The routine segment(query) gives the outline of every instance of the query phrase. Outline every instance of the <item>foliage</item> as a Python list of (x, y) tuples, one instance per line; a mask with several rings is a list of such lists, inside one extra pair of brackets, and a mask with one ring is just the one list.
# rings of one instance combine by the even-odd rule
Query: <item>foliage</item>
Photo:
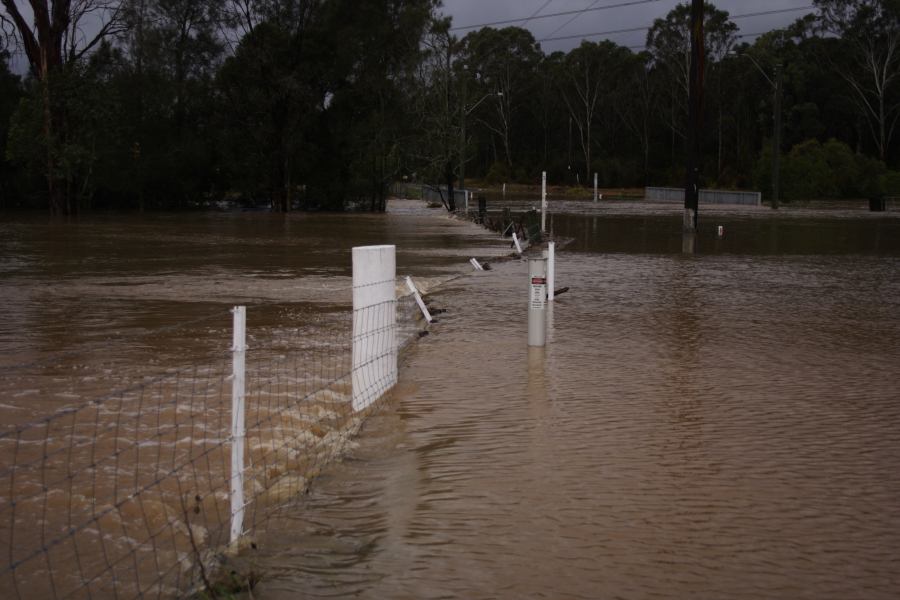
[[(852, 198), (879, 196), (882, 188), (882, 177), (885, 172), (884, 164), (875, 159), (854, 153), (847, 145), (832, 138), (823, 144), (815, 139), (810, 139), (794, 146), (781, 160), (781, 196), (784, 201), (803, 200), (822, 198)], [(761, 154), (757, 169), (757, 182), (760, 187), (769, 190), (768, 183), (771, 179), (772, 147), (768, 146)]]
[[(689, 5), (680, 3), (649, 29), (646, 51), (636, 52), (609, 41), (586, 41), (570, 51), (546, 54), (530, 32), (520, 27), (482, 28), (458, 38), (436, 0), (139, 0), (47, 0), (54, 9), (39, 23), (47, 35), (29, 37), (12, 17), (16, 2), (2, 0), (4, 42), (18, 41), (32, 71), (22, 79), (8, 72), (8, 53), (0, 56), (0, 207), (49, 207), (58, 214), (89, 208), (139, 209), (200, 207), (225, 198), (279, 209), (383, 209), (388, 184), (403, 177), (454, 186), (463, 175), (497, 182), (533, 181), (545, 170), (550, 181), (589, 184), (596, 171), (603, 186), (683, 183)], [(894, 133), (900, 114), (900, 4), (897, 0), (816, 0), (817, 13), (740, 45), (728, 13), (705, 3), (706, 87), (702, 143), (704, 185), (770, 188), (776, 64), (783, 75), (781, 144), (784, 198), (867, 196), (895, 187), (900, 147)], [(97, 36), (70, 35), (85, 29), (89, 17), (98, 25)], [(72, 12), (88, 4), (95, 9), (89, 16)]]

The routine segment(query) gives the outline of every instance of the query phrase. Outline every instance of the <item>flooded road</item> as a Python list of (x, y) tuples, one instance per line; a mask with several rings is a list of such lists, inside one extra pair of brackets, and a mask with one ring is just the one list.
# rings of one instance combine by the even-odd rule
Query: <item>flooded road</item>
[[(697, 256), (680, 255), (679, 215), (554, 215), (555, 233), (575, 239), (558, 257), (557, 285), (572, 288), (556, 300), (546, 350), (528, 350), (525, 331), (526, 265), (515, 261), (457, 281), (433, 293), (434, 304), (450, 311), (404, 359), (394, 407), (367, 424), (351, 459), (328, 472), (265, 541), (252, 561), (264, 578), (254, 598), (333, 597), (394, 598), (893, 598), (900, 587), (900, 389), (896, 367), (900, 354), (900, 238), (897, 220), (806, 215), (732, 214), (725, 211), (726, 238), (701, 235)], [(806, 230), (806, 240), (781, 236)]]
[[(318, 476), (307, 495), (270, 524), (246, 559), (263, 576), (253, 598), (342, 597), (381, 598), (894, 598), (900, 585), (900, 217), (814, 211), (710, 210), (693, 256), (681, 254), (679, 208), (577, 203), (552, 220), (555, 235), (570, 242), (558, 252), (556, 287), (571, 287), (555, 301), (546, 350), (526, 347), (526, 264), (496, 261), (491, 272), (468, 273), (468, 256), (496, 257), (509, 251), (493, 235), (402, 202), (387, 216), (214, 215), (187, 222), (175, 217), (91, 224), (86, 231), (2, 222), (0, 290), (11, 313), (0, 325), (1, 364), (46, 360), (63, 353), (55, 390), (6, 374), (5, 423), (73, 399), (70, 370), (115, 380), (123, 366), (140, 372), (176, 363), (181, 356), (204, 361), (228, 335), (227, 306), (247, 301), (267, 335), (278, 336), (285, 319), (327, 331), (329, 311), (349, 307), (349, 246), (367, 243), (397, 243), (399, 275), (408, 272), (432, 284), (432, 306), (448, 309), (425, 337), (401, 354), (400, 383), (390, 404), (366, 422), (348, 457)], [(222, 320), (160, 333), (160, 327), (185, 319), (205, 319), (210, 310), (222, 311)], [(723, 240), (711, 234), (718, 223), (727, 229)], [(41, 390), (10, 400), (24, 389)]]

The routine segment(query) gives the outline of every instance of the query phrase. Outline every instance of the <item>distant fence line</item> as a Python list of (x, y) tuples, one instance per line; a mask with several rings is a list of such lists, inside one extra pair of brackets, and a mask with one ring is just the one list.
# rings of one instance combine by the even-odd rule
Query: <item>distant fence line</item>
[(412, 295), (398, 295), (394, 245), (353, 248), (353, 309), (329, 314), (324, 333), (310, 332), (303, 322), (285, 323), (283, 338), (247, 337), (245, 307), (234, 308), (232, 344), (208, 364), (190, 366), (61, 410), (33, 422), (0, 430), (0, 545), (8, 560), (0, 565), (0, 584), (7, 598), (109, 598), (178, 597), (202, 591), (213, 583), (227, 553), (235, 552), (278, 511), (303, 492), (322, 466), (340, 455), (365, 418), (397, 381), (398, 348), (415, 337), (417, 308)]
[[(428, 202), (445, 204), (447, 202), (448, 196), (448, 189), (446, 185), (421, 184), (409, 183), (395, 183), (391, 188), (391, 193), (399, 197), (415, 199), (421, 199)], [(472, 202), (473, 193), (471, 190), (454, 188), (454, 199), (457, 210), (465, 211), (468, 204)]]
[[(762, 206), (761, 193), (752, 191), (718, 190), (701, 189), (699, 193), (699, 203), (707, 204)], [(684, 202), (684, 188), (656, 187), (645, 187), (645, 199), (649, 201), (662, 202)]]

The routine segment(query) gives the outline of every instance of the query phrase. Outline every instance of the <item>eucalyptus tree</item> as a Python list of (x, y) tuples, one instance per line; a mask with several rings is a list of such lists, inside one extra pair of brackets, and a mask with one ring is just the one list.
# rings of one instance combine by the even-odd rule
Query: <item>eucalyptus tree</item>
[(630, 134), (637, 142), (640, 149), (642, 170), (642, 177), (645, 183), (648, 177), (650, 161), (650, 151), (654, 122), (655, 105), (658, 92), (658, 75), (651, 69), (649, 56), (645, 51), (635, 55), (631, 55), (624, 66), (624, 93), (620, 101), (614, 103), (616, 112)]
[(583, 41), (580, 46), (569, 52), (563, 63), (563, 74), (560, 84), (560, 92), (579, 133), (579, 139), (584, 159), (585, 183), (589, 180), (592, 164), (593, 137), (597, 129), (597, 119), (611, 119), (618, 102), (616, 96), (620, 95), (628, 64), (631, 58), (631, 51), (610, 41), (594, 42)]
[(840, 56), (844, 59), (835, 63), (836, 70), (846, 82), (857, 105), (867, 124), (880, 160), (886, 160), (900, 112), (900, 91), (897, 84), (900, 79), (900, 3), (896, 0), (815, 0), (814, 4), (819, 11), (819, 23), (825, 32), (835, 35), (844, 51)]
[(14, 36), (18, 44), (23, 50), (37, 84), (34, 92), (40, 107), (40, 139), (50, 212), (55, 215), (74, 214), (77, 210), (72, 182), (73, 174), (63, 155), (68, 139), (68, 94), (78, 94), (78, 86), (72, 84), (76, 66), (106, 39), (122, 31), (125, 27), (123, 5), (119, 0), (28, 0), (31, 17), (30, 24), (15, 0), (0, 0), (3, 8), (0, 17), (4, 31)]
[(505, 163), (511, 169), (515, 164), (514, 142), (519, 136), (518, 126), (524, 134), (529, 124), (522, 121), (528, 117), (525, 107), (530, 103), (535, 84), (535, 73), (543, 55), (539, 45), (528, 30), (516, 27), (497, 29), (487, 27), (470, 33), (463, 38), (461, 53), (476, 81), (481, 94), (493, 93), (497, 95), (496, 101), (491, 103), (489, 109), (493, 114), (483, 120), (484, 125), (500, 139)]
[(15, 172), (13, 167), (6, 158), (6, 149), (9, 125), (12, 116), (15, 110), (22, 92), (21, 83), (19, 77), (12, 73), (9, 67), (9, 61), (10, 55), (8, 51), (0, 49), (0, 209), (10, 207), (16, 199)]
[[(663, 19), (656, 19), (647, 34), (646, 45), (654, 67), (661, 69), (668, 77), (667, 93), (659, 109), (666, 114), (672, 137), (672, 152), (674, 161), (676, 137), (684, 138), (686, 134), (683, 125), (686, 120), (690, 78), (690, 7), (688, 3), (679, 4)], [(724, 58), (735, 43), (737, 27), (730, 19), (727, 12), (718, 9), (708, 1), (704, 6), (704, 41), (706, 62), (707, 66), (713, 66)]]

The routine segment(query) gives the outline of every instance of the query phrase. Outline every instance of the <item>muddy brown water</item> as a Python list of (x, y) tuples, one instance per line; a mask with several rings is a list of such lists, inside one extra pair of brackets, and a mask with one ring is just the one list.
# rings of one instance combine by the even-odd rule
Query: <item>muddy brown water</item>
[[(398, 264), (433, 282), (432, 303), (449, 311), (401, 357), (400, 383), (390, 403), (366, 422), (349, 455), (320, 474), (308, 492), (259, 537), (258, 549), (244, 557), (263, 578), (253, 597), (476, 598), (893, 598), (900, 587), (900, 221), (896, 214), (824, 211), (707, 210), (694, 256), (681, 254), (678, 208), (569, 203), (551, 220), (555, 235), (570, 242), (558, 253), (557, 286), (571, 288), (554, 303), (545, 350), (527, 349), (525, 264), (495, 261), (493, 270), (452, 279), (468, 256), (498, 256), (508, 250), (489, 235), (402, 202), (389, 216), (342, 218), (302, 230), (300, 223), (255, 214), (130, 223), (142, 234), (129, 235), (120, 221), (87, 226), (87, 235), (4, 222), (1, 290), (13, 315), (2, 320), (3, 360), (45, 360), (60, 351), (75, 351), (71, 361), (103, 383), (103, 374), (156, 355), (159, 364), (171, 364), (177, 355), (210, 356), (211, 340), (227, 335), (228, 321), (153, 335), (162, 325), (246, 301), (256, 305), (268, 334), (280, 336), (278, 319), (289, 313), (298, 322), (349, 302), (331, 295), (348, 288), (350, 244), (392, 242), (399, 246)], [(7, 422), (78, 395), (69, 377), (54, 377), (57, 389), (24, 390), (9, 375), (4, 381)], [(711, 233), (719, 223), (726, 228), (722, 240)], [(285, 293), (295, 299), (282, 309)]]

